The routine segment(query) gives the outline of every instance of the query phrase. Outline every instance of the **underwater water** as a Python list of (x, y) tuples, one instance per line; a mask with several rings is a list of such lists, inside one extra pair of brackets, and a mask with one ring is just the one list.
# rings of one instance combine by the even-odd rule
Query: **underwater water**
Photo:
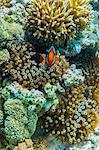
[(0, 0), (0, 150), (75, 150), (99, 150), (99, 4), (98, 0)]

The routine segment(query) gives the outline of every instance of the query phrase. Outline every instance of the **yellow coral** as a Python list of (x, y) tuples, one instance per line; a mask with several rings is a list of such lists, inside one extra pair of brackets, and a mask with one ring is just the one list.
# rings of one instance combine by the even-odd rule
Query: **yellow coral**
[(35, 36), (39, 39), (40, 38), (44, 38), (46, 40), (56, 40), (63, 37), (64, 38), (66, 38), (68, 36), (70, 37), (74, 35), (75, 33), (75, 25), (73, 21), (73, 15), (70, 15), (70, 13), (71, 11), (67, 9), (67, 1), (61, 0), (32, 0), (32, 3), (30, 7), (29, 14), (29, 19), (28, 17), (29, 24), (33, 31)]
[(72, 10), (71, 11), (71, 13), (69, 14), (73, 15), (73, 19), (74, 23), (75, 24), (78, 31), (81, 30), (87, 26), (90, 22), (92, 18), (91, 7), (90, 3), (89, 5), (90, 0), (67, 0), (68, 2), (68, 9)]
[(12, 0), (0, 0), (0, 7), (4, 6), (9, 7)]
[(29, 8), (29, 15), (28, 19), (29, 25), (31, 28), (33, 32), (33, 35), (37, 37), (39, 39), (41, 38), (45, 40), (51, 41), (65, 38), (65, 39), (69, 38), (74, 37), (74, 36), (78, 30), (82, 30), (87, 24), (89, 24), (91, 16), (91, 7), (89, 4), (88, 0), (48, 0), (32, 0), (32, 3)]

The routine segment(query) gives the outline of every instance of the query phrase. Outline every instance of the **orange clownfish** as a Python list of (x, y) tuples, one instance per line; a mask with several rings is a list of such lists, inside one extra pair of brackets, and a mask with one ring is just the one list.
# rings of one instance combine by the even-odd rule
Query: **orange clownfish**
[(56, 54), (55, 49), (52, 45), (51, 47), (48, 51), (47, 58), (46, 57), (46, 62), (50, 68), (54, 63), (56, 58)]

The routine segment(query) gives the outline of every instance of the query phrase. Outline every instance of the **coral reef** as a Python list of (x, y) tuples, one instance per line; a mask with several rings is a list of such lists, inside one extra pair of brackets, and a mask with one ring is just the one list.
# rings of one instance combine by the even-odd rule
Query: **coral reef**
[(71, 0), (64, 1), (62, 0), (54, 0), (56, 1), (50, 0), (46, 0), (40, 1), (42, 0), (35, 1), (37, 0), (32, 0), (32, 2), (29, 8), (29, 16), (28, 18), (29, 26), (33, 32), (33, 35), (37, 37), (39, 39), (41, 39), (49, 41), (49, 42), (54, 40), (55, 41), (61, 39), (67, 39), (75, 36), (76, 33), (84, 28), (90, 23), (91, 15), (91, 6), (90, 6), (88, 1), (87, 0), (83, 0), (83, 2), (80, 0), (75, 0), (77, 1)]
[(22, 149), (27, 150), (34, 150), (33, 145), (33, 143), (31, 139), (25, 139), (25, 141), (21, 143), (18, 143), (18, 146), (15, 146), (13, 150), (24, 150)]
[[(53, 84), (57, 82), (58, 78), (62, 76), (63, 74), (67, 72), (67, 68), (69, 67), (69, 63), (67, 61), (64, 56), (58, 56), (55, 64), (54, 64), (50, 67), (49, 68), (47, 64), (39, 63), (38, 63), (34, 60), (33, 59), (34, 53), (32, 52), (36, 49), (33, 50), (33, 46), (27, 43), (27, 44), (23, 42), (24, 43), (13, 44), (12, 49), (10, 50), (12, 54), (11, 53), (11, 57), (7, 66), (9, 75), (9, 77), (13, 80), (19, 81), (17, 82), (23, 86), (21, 87), (25, 87), (29, 89), (34, 88), (39, 88), (39, 87), (44, 85), (48, 82)], [(38, 58), (36, 59), (39, 59), (39, 55)]]
[[(85, 142), (90, 139), (90, 135), (94, 134), (96, 128), (99, 123), (99, 48), (99, 28), (98, 30), (99, 20), (98, 18), (99, 14), (97, 0), (19, 0), (0, 0), (0, 149), (13, 150), (50, 150), (75, 149), (75, 145)], [(89, 147), (91, 142), (92, 141), (88, 141)], [(82, 145), (82, 148), (88, 149)]]
[(6, 62), (8, 62), (9, 58), (10, 60), (10, 55), (8, 51), (9, 50), (4, 49), (2, 50), (0, 50), (0, 65)]
[(9, 7), (11, 5), (11, 1), (13, 0), (0, 0), (0, 7), (5, 7), (3, 6)]

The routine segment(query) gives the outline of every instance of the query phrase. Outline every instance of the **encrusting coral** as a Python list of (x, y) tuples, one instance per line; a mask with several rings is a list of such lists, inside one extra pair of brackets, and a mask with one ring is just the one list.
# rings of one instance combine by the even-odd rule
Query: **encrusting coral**
[(73, 63), (70, 67), (69, 69), (68, 67), (67, 74), (65, 74), (61, 77), (63, 78), (60, 78), (60, 82), (61, 86), (65, 88), (66, 89), (68, 87), (70, 87), (74, 85), (80, 84), (84, 82), (84, 77), (83, 73), (81, 69), (76, 69), (76, 65), (74, 64)]
[(43, 38), (43, 40), (51, 41), (61, 39), (67, 39), (75, 36), (76, 32), (81, 30), (90, 23), (91, 15), (91, 7), (89, 3), (90, 2), (86, 0), (80, 1), (82, 0), (66, 0), (68, 1), (60, 0), (42, 0), (44, 1), (38, 0), (32, 0), (32, 1), (29, 8), (29, 15), (28, 20), (29, 26), (33, 32), (33, 35), (37, 37), (38, 39)]
[(4, 104), (4, 112), (6, 119), (5, 117), (4, 124), (4, 131), (6, 139), (10, 144), (16, 145), (18, 141), (19, 142), (23, 142), (26, 138), (31, 138), (31, 137), (34, 132), (36, 128), (36, 125), (38, 118), (36, 114), (37, 113), (31, 113), (31, 117), (27, 110), (19, 99), (8, 99)]
[[(7, 70), (9, 74), (10, 79), (13, 80), (17, 81), (18, 83), (22, 85), (22, 87), (25, 87), (29, 89), (34, 88), (39, 88), (39, 87), (44, 85), (48, 82), (53, 84), (57, 82), (58, 78), (62, 76), (63, 74), (67, 72), (67, 68), (69, 67), (69, 63), (67, 61), (64, 56), (57, 56), (56, 61), (50, 68), (46, 63), (44, 65), (43, 62), (38, 63), (33, 59), (34, 55), (33, 51), (35, 51), (35, 49), (33, 49), (33, 46), (27, 43), (23, 42), (24, 43), (13, 44), (12, 49), (8, 50), (11, 52), (11, 57), (9, 61), (7, 66)], [(39, 56), (37, 56), (37, 60), (40, 60)]]
[(6, 16), (1, 17), (0, 15), (0, 42), (6, 41), (17, 40), (22, 40), (24, 36), (24, 33), (22, 25), (19, 23), (15, 22), (15, 20), (9, 16), (8, 17)]
[(26, 108), (27, 106), (29, 116), (31, 116), (30, 119), (32, 116), (31, 114), (34, 112), (38, 113), (38, 115), (40, 114), (41, 116), (42, 112), (41, 114), (42, 109), (44, 112), (49, 110), (52, 105), (56, 105), (57, 104), (59, 100), (55, 93), (55, 92), (57, 88), (57, 87), (52, 85), (48, 83), (44, 86), (44, 93), (38, 90), (33, 89), (29, 90), (24, 88), (16, 82), (12, 82), (14, 83), (10, 83), (10, 86), (9, 84), (5, 86), (2, 90), (2, 96), (5, 101), (7, 101), (7, 100), (12, 98), (13, 99), (20, 99), (22, 103), (23, 103)]

